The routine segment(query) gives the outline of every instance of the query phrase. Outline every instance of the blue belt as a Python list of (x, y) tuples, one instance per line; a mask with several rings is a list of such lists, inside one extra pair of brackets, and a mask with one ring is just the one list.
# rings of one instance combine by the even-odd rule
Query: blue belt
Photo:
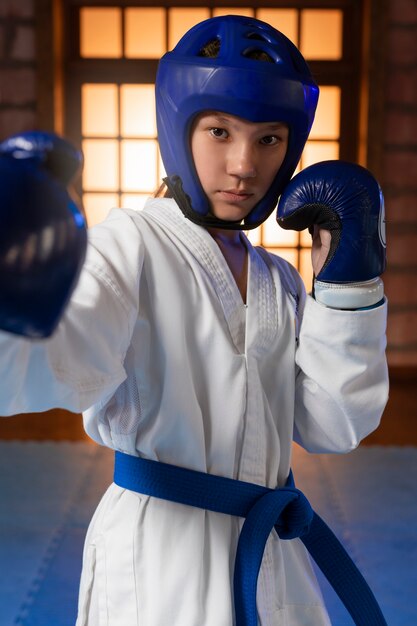
[(296, 488), (291, 474), (284, 488), (270, 489), (259, 485), (187, 469), (176, 466), (132, 456), (116, 451), (115, 460), (114, 483), (129, 490), (170, 501), (216, 512), (246, 518), (241, 531), (237, 548), (234, 576), (234, 595), (236, 622), (237, 626), (257, 626), (256, 592), (258, 576), (266, 542), (271, 531), (274, 527), (281, 539), (300, 538), (315, 561), (322, 571), (350, 614), (356, 626), (388, 626), (374, 596), (365, 580), (339, 541), (327, 525), (312, 509), (304, 494)]

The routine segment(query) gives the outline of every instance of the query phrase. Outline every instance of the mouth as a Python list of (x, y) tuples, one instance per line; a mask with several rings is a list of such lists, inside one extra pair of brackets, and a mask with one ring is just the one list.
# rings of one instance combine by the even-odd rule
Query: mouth
[(246, 191), (230, 189), (231, 190), (221, 190), (220, 193), (223, 198), (227, 201), (233, 203), (238, 203), (243, 202), (249, 199), (253, 196), (253, 193)]

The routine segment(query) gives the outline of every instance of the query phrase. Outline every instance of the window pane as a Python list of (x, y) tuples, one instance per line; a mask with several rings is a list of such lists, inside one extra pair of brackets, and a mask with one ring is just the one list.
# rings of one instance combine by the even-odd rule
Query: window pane
[(122, 58), (121, 9), (115, 8), (80, 8), (80, 56), (84, 57), (105, 58)]
[(125, 12), (125, 56), (131, 58), (158, 59), (166, 52), (166, 32), (165, 9), (158, 6), (158, 8), (127, 8)]
[(304, 168), (317, 162), (325, 160), (339, 159), (339, 146), (338, 142), (325, 141), (321, 142), (316, 142), (307, 142), (302, 158), (302, 167)]
[(149, 194), (122, 194), (121, 199), (121, 206), (124, 208), (130, 208), (136, 210), (142, 210), (146, 202), (149, 197)]
[(118, 196), (117, 194), (95, 193), (85, 193), (83, 196), (83, 202), (87, 218), (88, 228), (104, 220), (111, 209), (119, 205)]
[(259, 19), (268, 23), (284, 34), (296, 45), (298, 45), (298, 12), (294, 9), (261, 9), (263, 8), (257, 10), (256, 15)]
[(118, 135), (118, 105), (117, 86), (112, 84), (84, 84), (82, 87), (82, 134), (90, 136), (114, 136)]
[(298, 252), (297, 249), (293, 249), (289, 248), (288, 249), (282, 248), (278, 249), (266, 248), (269, 252), (278, 256), (285, 259), (295, 267), (297, 267)]
[(254, 246), (262, 245), (261, 244), (261, 227), (257, 227), (257, 228), (246, 232), (246, 234), (249, 240), (252, 244)]
[(301, 44), (300, 48), (302, 53), (307, 59), (340, 60), (342, 56), (342, 33), (343, 13), (339, 10), (327, 10), (314, 9), (301, 11)]
[(156, 137), (157, 132), (156, 127), (155, 104), (154, 85), (150, 84), (143, 85), (121, 85), (121, 135), (129, 137)]
[(160, 151), (158, 146), (158, 165), (159, 169), (158, 176), (158, 185), (161, 183), (163, 178), (166, 177), (166, 173), (163, 162), (161, 156)]
[(193, 26), (202, 21), (210, 17), (209, 9), (205, 8), (173, 8), (169, 10), (169, 49), (171, 50), (185, 33), (187, 31)]
[(132, 140), (126, 140), (121, 142), (122, 174), (122, 189), (125, 191), (141, 191), (151, 193), (157, 188), (157, 141), (147, 140), (136, 141)]
[(118, 144), (117, 140), (83, 140), (82, 147), (85, 160), (83, 174), (83, 188), (89, 190), (116, 191), (118, 188)]
[(298, 232), (291, 230), (284, 230), (283, 228), (279, 227), (276, 221), (276, 213), (274, 210), (273, 212), (264, 223), (262, 227), (262, 244), (266, 246), (282, 246), (286, 247), (291, 246), (296, 246), (298, 242)]
[(224, 7), (218, 8), (213, 10), (213, 16), (236, 15), (240, 15), (250, 17), (254, 17), (254, 10), (250, 8), (231, 8)]
[(340, 134), (340, 97), (341, 91), (339, 87), (333, 86), (324, 86), (320, 88), (320, 95), (314, 123), (310, 134), (310, 138), (315, 139), (338, 139)]
[(313, 274), (311, 259), (311, 254), (310, 250), (300, 250), (299, 264), (300, 263), (299, 271), (303, 279), (305, 285), (308, 292), (310, 292), (312, 288)]
[(306, 229), (300, 232), (300, 245), (303, 247), (311, 248), (312, 242), (312, 238), (310, 233), (308, 229)]

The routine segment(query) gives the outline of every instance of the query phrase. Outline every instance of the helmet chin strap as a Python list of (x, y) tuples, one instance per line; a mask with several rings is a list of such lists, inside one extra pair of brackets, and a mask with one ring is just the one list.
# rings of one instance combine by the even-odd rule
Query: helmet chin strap
[(186, 218), (198, 225), (206, 227), (220, 228), (226, 230), (251, 230), (259, 226), (261, 222), (247, 225), (244, 220), (240, 221), (230, 221), (221, 219), (209, 214), (203, 215), (196, 212), (192, 207), (190, 197), (184, 192), (182, 182), (179, 176), (174, 175), (162, 179), (167, 186), (173, 197)]

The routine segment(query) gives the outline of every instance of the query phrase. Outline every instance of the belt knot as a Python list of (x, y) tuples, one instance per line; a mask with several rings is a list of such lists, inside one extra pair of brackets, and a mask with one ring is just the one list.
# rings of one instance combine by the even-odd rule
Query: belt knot
[[(295, 488), (285, 487), (283, 489), (272, 492), (274, 494), (278, 491), (286, 491), (293, 494), (294, 498), (289, 501), (281, 512), (278, 519), (274, 525), (278, 534), (281, 539), (289, 540), (306, 535), (309, 531), (313, 520), (314, 512), (306, 496), (299, 490)], [(279, 496), (275, 496), (276, 501)]]

